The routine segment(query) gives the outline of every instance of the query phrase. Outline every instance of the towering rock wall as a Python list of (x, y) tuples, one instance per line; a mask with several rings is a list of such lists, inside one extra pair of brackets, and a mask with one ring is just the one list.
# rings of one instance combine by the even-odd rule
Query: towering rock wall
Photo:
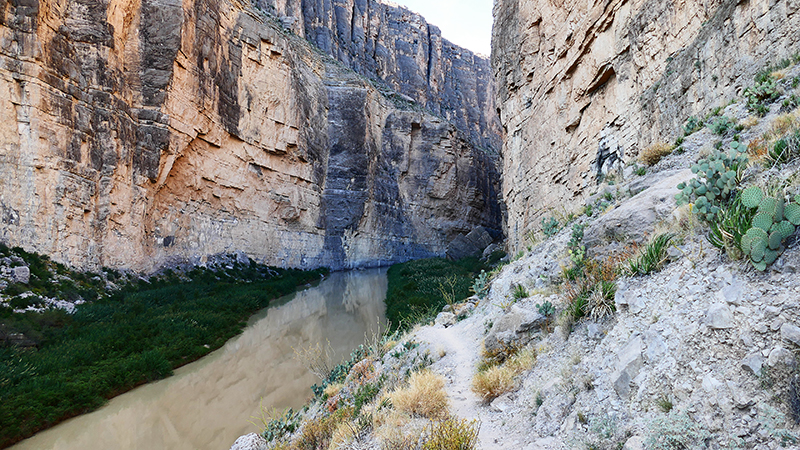
[(657, 141), (674, 141), (687, 117), (724, 104), (753, 82), (753, 75), (765, 66), (800, 50), (800, 3), (793, 0), (715, 0), (696, 2), (673, 0), (608, 0), (591, 2), (535, 0), (496, 0), (492, 63), (495, 74), (504, 135), (503, 158), (503, 196), (508, 208), (507, 233), (513, 248), (522, 246), (524, 233), (537, 228), (542, 216), (554, 208), (572, 208), (580, 205), (598, 176), (635, 157), (640, 150)]
[(496, 109), (493, 76), (488, 58), (456, 46), (443, 38), (438, 28), (426, 22), (425, 18), (404, 8), (383, 3), (379, 0), (258, 0), (259, 7), (280, 17), (288, 27), (358, 73), (381, 82), (422, 104), (429, 110), (453, 123), (477, 144), (497, 152), (501, 149), (501, 129)]
[(261, 14), (225, 0), (0, 0), (0, 241), (48, 254), (57, 260), (86, 268), (104, 266), (151, 270), (173, 259), (200, 262), (206, 254), (241, 251), (260, 261), (281, 266), (342, 268), (372, 265), (443, 253), (448, 241), (478, 225), (499, 229), (500, 218), (494, 162), (451, 124), (398, 98), (390, 98)]

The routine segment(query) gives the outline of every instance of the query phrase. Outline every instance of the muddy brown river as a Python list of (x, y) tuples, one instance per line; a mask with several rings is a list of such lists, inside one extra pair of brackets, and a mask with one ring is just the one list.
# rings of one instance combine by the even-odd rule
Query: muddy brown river
[(364, 342), (365, 335), (381, 331), (385, 320), (384, 300), (387, 289), (386, 269), (333, 273), (318, 285), (281, 299), (252, 318), (243, 334), (231, 340), (221, 348), (198, 361), (176, 370), (172, 377), (140, 387), (113, 399), (98, 411), (75, 418), (42, 432), (9, 448), (16, 450), (227, 450), (239, 435), (259, 431), (260, 404), (266, 409), (299, 408), (311, 395), (310, 386), (319, 380), (294, 358), (294, 349), (329, 343), (338, 359), (348, 358), (351, 350)]

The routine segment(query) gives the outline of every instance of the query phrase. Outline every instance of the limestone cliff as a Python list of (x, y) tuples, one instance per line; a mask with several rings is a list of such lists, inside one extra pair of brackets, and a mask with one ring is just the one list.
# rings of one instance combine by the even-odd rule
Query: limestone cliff
[(478, 225), (499, 229), (500, 215), (493, 157), (475, 148), (455, 126), (396, 95), (387, 95), (262, 14), (236, 2), (200, 0), (0, 0), (0, 239), (81, 267), (109, 266), (148, 270), (175, 259), (201, 262), (204, 255), (241, 250), (258, 261), (281, 266), (346, 268), (372, 265), (444, 253), (448, 241)]
[(492, 60), (504, 133), (503, 197), (508, 207), (507, 233), (513, 248), (521, 246), (525, 233), (536, 228), (549, 209), (581, 205), (588, 193), (585, 188), (653, 142), (674, 140), (687, 117), (724, 105), (752, 83), (754, 74), (768, 64), (793, 54), (800, 40), (797, 1), (737, 0), (716, 0), (701, 2), (653, 0), (612, 0), (600, 2), (496, 0)]
[(422, 104), (429, 110), (453, 123), (468, 135), (472, 141), (486, 148), (499, 151), (501, 147), (501, 129), (496, 110), (494, 83), (489, 59), (459, 47), (442, 38), (440, 29), (426, 22), (425, 18), (404, 8), (383, 3), (379, 0), (258, 0), (256, 4), (262, 9), (280, 17), (283, 23), (327, 53), (362, 75), (377, 80)]

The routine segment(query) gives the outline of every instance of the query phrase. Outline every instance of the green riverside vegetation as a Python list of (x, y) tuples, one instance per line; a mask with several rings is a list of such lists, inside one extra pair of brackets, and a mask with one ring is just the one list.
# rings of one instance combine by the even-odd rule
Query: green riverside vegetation
[(470, 289), (474, 278), (480, 274), (481, 270), (489, 270), (494, 262), (504, 254), (493, 255), (488, 263), (481, 262), (478, 258), (465, 258), (457, 261), (435, 258), (412, 261), (392, 266), (388, 272), (388, 290), (386, 300), (386, 316), (393, 329), (407, 330), (416, 324), (432, 320), (451, 299), (458, 302), (472, 295)]
[[(297, 287), (320, 279), (325, 270), (308, 271), (275, 269), (251, 262), (247, 264), (234, 263), (221, 270), (198, 269), (182, 274), (170, 272), (147, 281), (137, 278), (116, 291), (90, 295), (94, 300), (78, 306), (73, 315), (53, 308), (40, 312), (15, 313), (12, 308), (0, 306), (0, 327), (34, 337), (36, 348), (24, 349), (13, 346), (0, 347), (0, 448), (9, 445), (68, 418), (94, 410), (104, 404), (107, 399), (145, 383), (169, 376), (173, 369), (197, 359), (220, 347), (243, 329), (249, 316), (268, 305), (273, 299), (293, 292)], [(31, 285), (42, 291), (50, 289), (42, 278), (65, 278), (46, 274), (49, 270), (76, 273), (55, 265), (43, 256), (25, 254), (26, 263), (35, 260)], [(100, 280), (100, 276), (83, 274), (81, 279)], [(87, 292), (92, 283), (84, 283), (76, 288)]]

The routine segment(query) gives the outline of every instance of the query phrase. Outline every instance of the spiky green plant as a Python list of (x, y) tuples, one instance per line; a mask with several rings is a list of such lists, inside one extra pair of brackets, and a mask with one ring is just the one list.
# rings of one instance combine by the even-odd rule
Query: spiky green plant
[(631, 259), (628, 263), (627, 272), (630, 276), (641, 275), (647, 275), (660, 269), (667, 260), (667, 249), (675, 235), (670, 233), (664, 233), (653, 238), (652, 240), (639, 255)]

